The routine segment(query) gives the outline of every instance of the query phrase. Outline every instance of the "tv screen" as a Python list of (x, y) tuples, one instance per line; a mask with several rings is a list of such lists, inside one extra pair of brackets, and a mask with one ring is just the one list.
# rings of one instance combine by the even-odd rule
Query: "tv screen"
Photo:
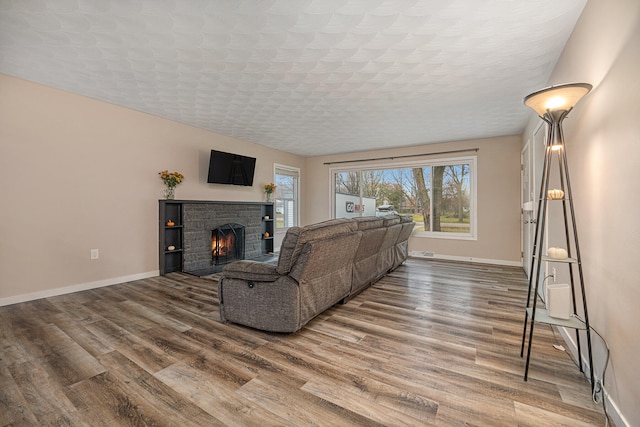
[(247, 186), (252, 186), (254, 175), (256, 158), (230, 153), (215, 150), (211, 150), (207, 183), (229, 184)]

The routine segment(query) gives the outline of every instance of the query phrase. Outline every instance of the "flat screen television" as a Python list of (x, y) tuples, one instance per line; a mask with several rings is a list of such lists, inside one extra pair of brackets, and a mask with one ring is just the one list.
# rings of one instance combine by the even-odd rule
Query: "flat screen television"
[(252, 186), (253, 183), (256, 159), (251, 157), (214, 150), (211, 150), (207, 182), (212, 183), (238, 185), (245, 186)]

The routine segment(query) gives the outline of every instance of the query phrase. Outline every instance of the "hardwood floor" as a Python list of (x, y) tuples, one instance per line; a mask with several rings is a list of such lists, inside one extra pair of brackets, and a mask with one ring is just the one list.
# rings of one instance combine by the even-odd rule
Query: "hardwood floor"
[(604, 426), (602, 410), (591, 401), (589, 385), (567, 354), (552, 347), (559, 339), (548, 326), (537, 325), (528, 383), (523, 381), (524, 360), (519, 357), (527, 286), (521, 269), (413, 259), (347, 303), (327, 310), (295, 335), (270, 334), (219, 321), (216, 282), (178, 273), (0, 308), (0, 425), (42, 425), (267, 426), (338, 425), (539, 426)]

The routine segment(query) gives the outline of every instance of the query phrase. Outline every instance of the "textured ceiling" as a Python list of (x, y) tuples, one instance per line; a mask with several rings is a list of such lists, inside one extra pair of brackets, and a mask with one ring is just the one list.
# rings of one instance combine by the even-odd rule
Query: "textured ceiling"
[(531, 113), (522, 104), (523, 96), (546, 85), (549, 76), (587, 0), (225, 0), (0, 0), (0, 72), (245, 140), (305, 156), (318, 155), (521, 133)]

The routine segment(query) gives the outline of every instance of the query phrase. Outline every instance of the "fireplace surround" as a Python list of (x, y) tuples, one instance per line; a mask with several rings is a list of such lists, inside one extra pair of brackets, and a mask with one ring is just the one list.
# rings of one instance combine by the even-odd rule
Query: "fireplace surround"
[[(227, 263), (237, 259), (264, 259), (265, 255), (273, 252), (273, 231), (274, 226), (273, 203), (220, 201), (160, 200), (160, 274), (166, 274), (173, 271), (180, 271), (200, 276), (219, 272)], [(244, 239), (243, 251), (215, 262), (212, 245), (212, 231), (231, 225), (243, 229)], [(174, 226), (166, 225), (170, 219)]]

